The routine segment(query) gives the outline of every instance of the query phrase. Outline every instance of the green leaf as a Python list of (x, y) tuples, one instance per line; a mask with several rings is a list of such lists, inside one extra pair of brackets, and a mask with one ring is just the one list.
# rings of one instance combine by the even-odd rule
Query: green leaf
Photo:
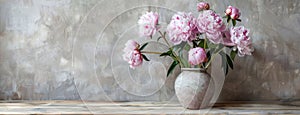
[(224, 66), (225, 76), (227, 76), (228, 72), (228, 65), (226, 65)]
[(171, 56), (172, 52), (171, 50), (168, 51), (161, 54), (160, 53), (161, 58), (163, 56)]
[[(189, 67), (189, 64), (185, 56), (187, 55), (183, 55), (185, 54), (181, 51), (177, 53), (179, 53), (179, 58), (181, 62), (183, 67)], [(189, 46), (188, 43), (187, 45)], [(175, 57), (175, 59), (176, 59), (176, 58)], [(174, 59), (174, 61), (175, 61), (175, 60)]]
[(227, 16), (227, 23), (229, 23), (231, 19), (230, 16)]
[(157, 38), (157, 41), (159, 41), (162, 37), (161, 36)]
[(225, 76), (228, 74), (228, 66), (226, 56), (226, 55), (223, 51), (219, 53), (221, 55), (222, 59), (222, 66)]
[(242, 22), (242, 20), (240, 19), (236, 19), (237, 21)]
[(173, 62), (169, 68), (167, 74), (167, 78), (169, 75), (175, 68), (178, 64), (178, 61), (173, 61)]
[(204, 40), (204, 42), (203, 46), (204, 44), (203, 48), (206, 49), (208, 48), (207, 40)]
[(193, 45), (193, 48), (196, 48), (197, 46), (197, 44), (195, 40), (192, 41)]
[(183, 49), (183, 47), (188, 43), (186, 42), (181, 42), (180, 44), (176, 45), (173, 46), (173, 51), (179, 51)]
[(200, 41), (199, 45), (198, 46), (202, 48), (204, 48), (204, 41)]
[(232, 20), (233, 27), (234, 26), (236, 26), (236, 20)]
[(174, 61), (178, 61), (175, 56), (174, 56), (171, 48), (168, 49), (170, 50), (161, 54), (160, 53), (160, 57), (165, 56), (170, 56)]
[(227, 14), (226, 16), (221, 17), (223, 18), (228, 18)]
[[(204, 42), (205, 40), (204, 39), (200, 39), (198, 45), (196, 46), (200, 46), (198, 47), (204, 48)], [(207, 45), (207, 44), (206, 43), (206, 45)]]
[(208, 59), (208, 63), (210, 61), (211, 57), (211, 52), (209, 50), (206, 54), (206, 55)]
[(234, 47), (235, 46), (225, 46), (230, 49)]
[(189, 67), (189, 63), (188, 62), (186, 59), (182, 58), (181, 61), (184, 67)]
[(226, 53), (227, 63), (232, 70), (233, 68), (233, 63), (229, 55), (227, 54)]
[(206, 53), (207, 61), (203, 63), (204, 65), (205, 67), (209, 61), (210, 63), (211, 57), (211, 51), (209, 51)]
[(170, 56), (174, 61), (177, 61), (176, 57), (172, 54), (174, 53), (171, 53)]
[(145, 61), (150, 61), (143, 53), (142, 56)]
[(216, 50), (216, 48), (210, 48), (209, 52), (210, 50), (210, 53), (214, 53)]
[(207, 46), (210, 48), (217, 48), (218, 44), (211, 43), (207, 43)]
[(235, 51), (232, 50), (230, 54), (230, 56), (232, 60), (233, 62), (237, 53), (237, 50)]
[[(200, 39), (200, 41), (198, 45), (200, 47), (205, 49), (209, 47), (208, 46), (207, 41), (206, 43), (204, 39)], [(205, 48), (203, 47), (206, 46)]]
[(139, 49), (139, 51), (141, 51), (149, 44), (147, 43), (143, 44)]
[(185, 44), (184, 49), (184, 50), (189, 51), (191, 48), (189, 44)]
[(225, 46), (220, 44), (216, 49), (217, 50), (213, 50), (215, 51), (211, 53), (216, 53), (224, 48), (224, 47)]

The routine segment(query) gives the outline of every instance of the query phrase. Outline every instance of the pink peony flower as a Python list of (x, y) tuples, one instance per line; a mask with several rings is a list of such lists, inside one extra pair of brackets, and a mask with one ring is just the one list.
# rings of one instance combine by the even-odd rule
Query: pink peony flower
[(241, 14), (238, 8), (232, 6), (228, 6), (228, 7), (225, 12), (226, 15), (229, 15), (233, 20), (234, 18), (234, 20), (239, 18)]
[(146, 37), (150, 37), (155, 34), (158, 29), (159, 29), (157, 25), (158, 25), (158, 21), (159, 17), (158, 13), (154, 12), (156, 13), (150, 12), (145, 13), (147, 14), (142, 15), (138, 21), (139, 28), (140, 32), (140, 35)]
[(189, 63), (193, 65), (197, 65), (201, 63), (205, 62), (207, 57), (206, 58), (206, 53), (204, 49), (199, 47), (195, 48), (190, 49), (189, 53), (188, 51), (188, 59)]
[(222, 17), (215, 13), (215, 12), (211, 10), (208, 10), (201, 12), (198, 17), (197, 22), (197, 27), (199, 32), (201, 33), (205, 33), (207, 36), (207, 37), (212, 43), (217, 44), (222, 42), (222, 30), (223, 32), (226, 28), (226, 27), (223, 22)]
[(135, 69), (133, 68), (140, 66), (142, 64), (143, 60), (142, 55), (140, 51), (138, 49), (140, 45), (135, 41), (131, 40), (129, 40), (125, 45), (123, 57), (123, 59), (129, 63), (131, 68)]
[(249, 30), (242, 26), (238, 27), (232, 27), (231, 30), (231, 40), (237, 47), (238, 51), (238, 55), (241, 57), (243, 57), (245, 55), (251, 55), (251, 52), (253, 52), (253, 48), (251, 46), (251, 41), (249, 35)]
[(210, 8), (210, 5), (206, 2), (201, 2), (197, 4), (197, 7), (198, 11), (207, 10), (211, 9)]
[(171, 19), (170, 23), (167, 27), (167, 32), (170, 38), (170, 41), (176, 45), (181, 43), (183, 41), (190, 41), (194, 40), (197, 33), (196, 23), (196, 19), (193, 17), (191, 13), (178, 12), (177, 14), (173, 15), (172, 19)]
[(128, 40), (125, 45), (125, 47), (123, 51), (131, 51), (139, 48), (140, 45), (135, 41), (133, 40)]
[(223, 36), (222, 44), (226, 46), (235, 46), (235, 45), (231, 40), (231, 36), (230, 29), (226, 29), (226, 30), (222, 32)]

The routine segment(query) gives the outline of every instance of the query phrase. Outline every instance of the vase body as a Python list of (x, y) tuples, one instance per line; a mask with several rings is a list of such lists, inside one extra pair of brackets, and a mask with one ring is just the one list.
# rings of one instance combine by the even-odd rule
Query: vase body
[(175, 89), (176, 95), (178, 99), (182, 106), (188, 109), (192, 109), (195, 110), (205, 108), (211, 106), (210, 101), (212, 99), (214, 90), (214, 83), (212, 79), (208, 73), (203, 69), (199, 68), (182, 68), (180, 73), (175, 82)]

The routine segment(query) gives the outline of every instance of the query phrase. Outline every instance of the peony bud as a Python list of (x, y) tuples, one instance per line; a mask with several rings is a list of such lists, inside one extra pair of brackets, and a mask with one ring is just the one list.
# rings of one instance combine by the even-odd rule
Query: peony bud
[(231, 19), (235, 19), (233, 20), (239, 19), (239, 18), (241, 14), (238, 8), (230, 6), (229, 5), (225, 12), (225, 14), (231, 17)]
[(236, 8), (232, 8), (232, 11), (230, 17), (235, 20), (239, 18), (240, 16), (240, 14), (239, 9)]
[(207, 10), (211, 9), (210, 8), (210, 5), (206, 2), (201, 2), (197, 4), (197, 7), (198, 11)]
[(199, 47), (195, 48), (190, 49), (189, 53), (188, 51), (188, 59), (189, 63), (193, 65), (197, 65), (206, 61), (207, 61), (207, 58), (205, 50), (202, 48)]

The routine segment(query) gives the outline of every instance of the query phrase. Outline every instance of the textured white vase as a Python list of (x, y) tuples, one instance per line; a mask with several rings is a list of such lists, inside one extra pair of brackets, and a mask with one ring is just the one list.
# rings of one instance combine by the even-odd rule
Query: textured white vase
[(214, 88), (214, 83), (210, 76), (204, 69), (198, 68), (182, 68), (180, 73), (175, 82), (175, 91), (178, 99), (182, 106), (188, 109), (194, 109), (192, 110), (206, 108), (210, 106), (210, 101), (213, 96)]

